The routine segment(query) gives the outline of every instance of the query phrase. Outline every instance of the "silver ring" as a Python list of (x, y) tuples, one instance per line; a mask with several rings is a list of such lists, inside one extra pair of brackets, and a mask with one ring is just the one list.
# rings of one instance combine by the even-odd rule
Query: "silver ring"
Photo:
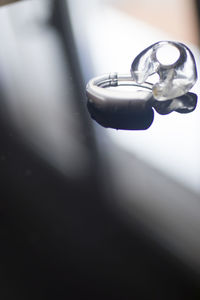
[[(160, 114), (167, 114), (173, 111), (184, 113), (192, 112), (196, 108), (197, 100), (197, 95), (188, 92), (193, 86), (197, 79), (197, 72), (194, 57), (189, 48), (181, 43), (168, 41), (162, 41), (152, 45), (141, 52), (134, 60), (131, 66), (130, 74), (125, 74), (111, 73), (96, 77), (90, 80), (86, 87), (86, 92), (88, 99), (88, 109), (92, 118), (105, 127), (128, 129), (148, 128), (153, 120), (153, 108)], [(177, 57), (168, 63), (163, 62), (159, 55), (159, 50), (163, 50), (166, 46), (174, 48), (178, 53)], [(155, 83), (151, 83), (147, 81), (148, 77), (156, 73), (158, 74), (159, 80)], [(117, 86), (124, 86), (128, 89), (118, 89)], [(170, 57), (169, 52), (165, 56)], [(143, 128), (142, 122), (146, 124)]]
[[(105, 108), (113, 107), (113, 105), (117, 105), (118, 107), (123, 106), (128, 102), (135, 100), (135, 101), (148, 100), (152, 97), (152, 83), (146, 82), (142, 84), (137, 84), (133, 79), (131, 75), (125, 74), (112, 73), (99, 76), (94, 78), (89, 81), (86, 87), (86, 93), (88, 97), (89, 101), (95, 103), (95, 105), (100, 107)], [(131, 91), (127, 92), (116, 90), (106, 89), (112, 87), (116, 87), (118, 86), (129, 86), (137, 88), (135, 91)]]
[[(137, 99), (141, 99), (142, 95), (141, 90), (147, 90), (151, 91), (155, 100), (162, 101), (166, 101), (185, 95), (194, 85), (197, 79), (197, 75), (196, 66), (193, 54), (188, 47), (178, 42), (162, 41), (152, 45), (141, 52), (134, 60), (131, 66), (131, 75), (121, 75), (114, 73), (104, 75), (91, 79), (87, 85), (86, 90), (87, 95), (90, 100), (95, 101), (97, 105), (105, 103), (107, 101), (118, 101), (120, 106), (120, 100), (129, 101)], [(167, 46), (176, 49), (179, 53), (179, 57), (174, 62), (167, 64), (163, 64), (163, 62), (158, 59), (157, 55), (159, 50)], [(124, 92), (123, 95), (119, 91), (107, 90), (104, 88), (115, 87), (118, 86), (132, 86), (139, 88), (140, 93), (137, 95), (134, 93), (132, 94)], [(145, 81), (150, 76), (156, 73), (159, 75), (159, 81), (154, 84)], [(146, 91), (145, 95), (145, 99), (148, 98)]]

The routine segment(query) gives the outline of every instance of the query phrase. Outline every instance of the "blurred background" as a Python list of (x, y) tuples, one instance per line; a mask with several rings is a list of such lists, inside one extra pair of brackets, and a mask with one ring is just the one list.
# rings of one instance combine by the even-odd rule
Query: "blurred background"
[[(88, 80), (95, 76), (110, 72), (129, 73), (131, 64), (135, 56), (148, 46), (160, 40), (172, 40), (184, 43), (192, 50), (196, 60), (198, 74), (200, 65), (199, 34), (200, 5), (198, 0), (98, 0), (26, 0), (22, 1), (0, 1), (0, 184), (0, 299), (186, 299), (200, 299), (200, 140), (199, 136), (200, 124), (199, 104), (194, 112), (187, 114), (172, 113), (163, 117), (155, 112), (153, 125), (147, 130), (129, 131), (103, 128), (90, 118), (86, 105), (85, 87)], [(191, 91), (200, 94), (199, 79)]]

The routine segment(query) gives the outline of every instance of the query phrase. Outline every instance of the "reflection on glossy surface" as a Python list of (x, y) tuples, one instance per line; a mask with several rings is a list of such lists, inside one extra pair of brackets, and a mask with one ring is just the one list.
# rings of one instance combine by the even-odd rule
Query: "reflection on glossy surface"
[[(121, 105), (118, 109), (117, 103), (111, 108), (107, 109), (107, 107), (104, 109), (98, 107), (94, 105), (92, 101), (88, 100), (87, 105), (88, 110), (92, 119), (93, 119), (102, 126), (108, 128), (120, 129), (129, 130), (144, 130), (149, 128), (152, 124), (154, 117), (154, 113), (152, 107), (161, 115), (166, 115), (173, 112), (177, 112), (183, 114), (191, 113), (195, 110), (197, 103), (197, 95), (193, 93), (188, 93), (180, 97), (162, 102), (158, 101), (153, 98), (147, 100), (141, 101), (143, 100), (138, 101), (134, 99), (132, 102), (125, 103), (122, 110)], [(147, 102), (145, 106), (143, 102)]]
[(113, 106), (113, 110), (103, 111), (97, 108), (89, 101), (88, 101), (87, 105), (89, 113), (94, 120), (102, 126), (108, 128), (120, 129), (129, 130), (143, 130), (148, 129), (151, 125), (153, 121), (154, 117), (154, 112), (152, 108), (147, 104), (145, 108), (142, 102), (141, 104), (137, 101), (133, 101), (127, 105), (126, 110), (118, 111)]
[(152, 105), (159, 114), (163, 115), (168, 114), (174, 111), (184, 114), (184, 113), (188, 113), (192, 112), (196, 108), (197, 102), (197, 95), (193, 93), (189, 93), (188, 91), (188, 93), (180, 97), (170, 100), (165, 101), (163, 102), (154, 100), (152, 101)]

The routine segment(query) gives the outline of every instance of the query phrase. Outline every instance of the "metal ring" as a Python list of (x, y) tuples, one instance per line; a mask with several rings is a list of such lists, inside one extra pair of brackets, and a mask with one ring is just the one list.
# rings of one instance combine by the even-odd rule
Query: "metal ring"
[[(146, 101), (152, 97), (152, 84), (148, 82), (141, 84), (136, 83), (133, 79), (131, 75), (125, 74), (111, 73), (100, 76), (94, 78), (89, 81), (86, 87), (86, 93), (89, 99), (89, 101), (94, 103), (98, 106), (102, 106), (113, 105), (117, 103), (119, 107), (121, 102), (124, 106), (124, 102), (136, 100), (140, 101), (145, 99)], [(107, 89), (110, 87), (116, 87), (118, 86), (130, 86), (138, 88), (136, 92), (132, 91), (121, 92), (118, 90), (116, 91), (112, 89)]]
[[(158, 101), (164, 101), (171, 100), (184, 95), (193, 87), (197, 79), (197, 71), (194, 56), (187, 46), (183, 45), (182, 43), (170, 41), (160, 41), (150, 46), (137, 55), (131, 66), (131, 75), (121, 75), (114, 73), (103, 75), (90, 80), (86, 88), (87, 95), (91, 102), (97, 105), (110, 105), (106, 102), (111, 101), (111, 105), (120, 105), (121, 101), (125, 101), (142, 100), (146, 101), (152, 97)], [(164, 64), (157, 59), (157, 51), (163, 47), (169, 46), (169, 45), (179, 50), (179, 58), (175, 60), (172, 64)], [(138, 91), (134, 94), (134, 90), (129, 93), (128, 90), (122, 94), (119, 90), (104, 89), (110, 87), (123, 86), (128, 86), (137, 87)], [(159, 76), (159, 81), (153, 84), (146, 82), (148, 77), (157, 73)]]

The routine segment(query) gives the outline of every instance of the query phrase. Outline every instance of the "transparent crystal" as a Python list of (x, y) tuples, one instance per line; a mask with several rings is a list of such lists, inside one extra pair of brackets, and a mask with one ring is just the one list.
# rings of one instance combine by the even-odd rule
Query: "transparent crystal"
[[(168, 41), (162, 41), (152, 45), (141, 52), (134, 60), (131, 67), (131, 73), (134, 80), (139, 84), (144, 83), (150, 75), (157, 73), (159, 76), (159, 81), (154, 84), (152, 88), (153, 95), (156, 100), (163, 101), (179, 97), (185, 94), (192, 88), (195, 83), (197, 79), (197, 74), (195, 62), (194, 57), (191, 51), (184, 44), (176, 42)], [(163, 56), (160, 56), (161, 49), (164, 54)], [(174, 50), (176, 50), (176, 55), (174, 55)]]

